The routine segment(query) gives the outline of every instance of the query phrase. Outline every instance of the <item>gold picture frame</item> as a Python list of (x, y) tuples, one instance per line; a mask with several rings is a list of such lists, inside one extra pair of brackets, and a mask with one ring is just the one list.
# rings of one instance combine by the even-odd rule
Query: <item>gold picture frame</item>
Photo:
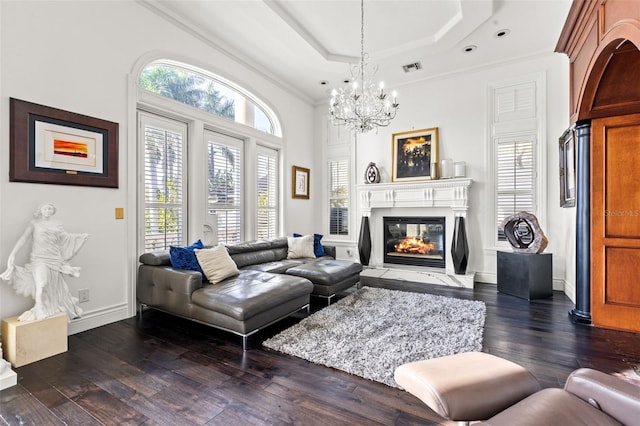
[(310, 169), (293, 165), (292, 168), (292, 198), (297, 199), (309, 199), (310, 189)]
[(433, 168), (438, 161), (438, 127), (409, 131), (392, 134), (392, 181), (405, 182), (427, 180), (431, 179)]

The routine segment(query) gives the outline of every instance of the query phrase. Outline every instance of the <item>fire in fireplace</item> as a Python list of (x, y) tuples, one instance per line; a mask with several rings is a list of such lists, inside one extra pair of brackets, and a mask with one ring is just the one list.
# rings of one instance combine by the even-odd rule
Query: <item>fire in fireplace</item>
[(445, 217), (383, 217), (383, 224), (385, 248), (384, 253), (384, 263), (389, 263), (439, 268), (445, 269)]

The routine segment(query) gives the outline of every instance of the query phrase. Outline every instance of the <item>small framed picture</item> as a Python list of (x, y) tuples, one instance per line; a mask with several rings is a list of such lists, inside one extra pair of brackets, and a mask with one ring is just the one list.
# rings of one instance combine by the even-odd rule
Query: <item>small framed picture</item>
[(292, 198), (303, 199), (309, 199), (310, 179), (310, 169), (297, 166), (293, 166), (292, 171)]
[(392, 134), (392, 181), (414, 181), (427, 180), (431, 179), (432, 173), (432, 168), (438, 160), (438, 127)]
[(573, 128), (569, 128), (563, 133), (559, 140), (559, 166), (560, 188), (560, 207), (574, 207), (576, 194), (576, 160), (575, 137), (575, 132)]

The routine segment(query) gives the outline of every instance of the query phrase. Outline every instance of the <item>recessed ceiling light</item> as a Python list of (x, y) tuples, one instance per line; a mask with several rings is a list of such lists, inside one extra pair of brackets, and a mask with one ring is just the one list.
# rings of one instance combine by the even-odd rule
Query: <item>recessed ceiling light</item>
[(497, 38), (503, 38), (510, 34), (510, 30), (508, 29), (503, 29), (499, 30), (493, 35)]
[(318, 83), (323, 86), (325, 85), (328, 85), (329, 83), (330, 82), (326, 80), (322, 80)]
[(469, 45), (467, 46), (466, 46), (461, 50), (465, 53), (470, 53), (476, 50), (477, 48), (477, 46), (473, 45)]

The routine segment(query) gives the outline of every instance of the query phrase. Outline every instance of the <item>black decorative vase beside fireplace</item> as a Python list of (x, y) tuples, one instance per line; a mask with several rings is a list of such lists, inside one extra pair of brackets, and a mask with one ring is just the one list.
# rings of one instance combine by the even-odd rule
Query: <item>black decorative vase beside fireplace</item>
[(384, 243), (384, 254), (383, 259), (384, 263), (400, 264), (445, 269), (445, 217), (401, 217), (395, 216), (393, 217), (383, 217)]
[(367, 216), (363, 216), (362, 219), (359, 238), (358, 243), (358, 248), (360, 261), (363, 266), (368, 266), (369, 264), (371, 252), (371, 241), (369, 223), (369, 219)]
[(455, 274), (466, 274), (467, 265), (468, 261), (469, 251), (466, 234), (464, 217), (456, 217), (455, 220), (454, 232), (451, 250), (452, 260), (454, 267)]

